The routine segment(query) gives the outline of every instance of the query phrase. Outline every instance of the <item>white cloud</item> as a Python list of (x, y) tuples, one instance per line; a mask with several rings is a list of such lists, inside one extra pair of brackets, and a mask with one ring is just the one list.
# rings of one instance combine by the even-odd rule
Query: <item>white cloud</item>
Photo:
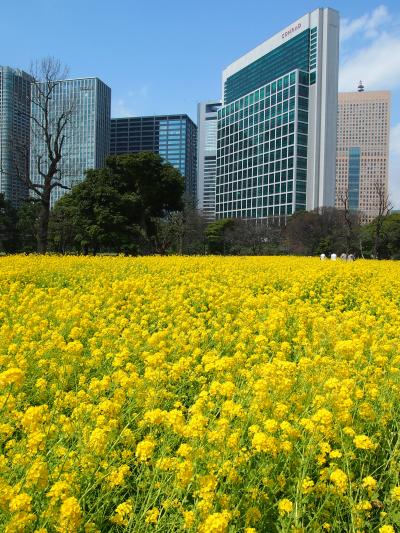
[(132, 110), (126, 100), (121, 98), (112, 103), (112, 111), (111, 116), (116, 118), (123, 117), (132, 116), (133, 114)]
[(394, 105), (399, 96), (400, 82), (400, 27), (397, 16), (389, 12), (385, 5), (380, 5), (376, 9), (353, 20), (346, 19), (341, 21), (341, 61), (339, 77), (339, 91), (355, 91), (360, 79), (364, 83), (366, 90), (392, 90), (392, 111), (398, 115), (393, 116), (395, 124), (391, 129), (390, 150), (390, 169), (389, 190), (392, 203), (396, 209), (400, 209), (400, 124), (398, 114), (398, 104)]
[(390, 144), (391, 148), (390, 169), (390, 177), (389, 184), (390, 198), (393, 205), (395, 209), (400, 209), (400, 123), (399, 123), (392, 127), (391, 132)]
[(378, 34), (378, 28), (389, 20), (389, 13), (387, 7), (383, 5), (381, 5), (371, 12), (373, 13), (368, 13), (354, 20), (344, 19), (341, 22), (340, 34), (342, 42), (348, 40), (356, 34), (362, 32), (365, 37), (372, 38)]
[(126, 92), (122, 97), (118, 98), (112, 102), (112, 117), (125, 117), (139, 115), (141, 114), (140, 110), (147, 103), (150, 91), (150, 85), (145, 83)]
[(400, 86), (400, 35), (392, 34), (382, 33), (367, 46), (358, 50), (352, 55), (347, 57), (343, 62), (340, 69), (339, 82), (339, 91), (348, 91), (355, 90), (359, 80), (363, 81), (367, 90), (382, 89), (394, 89)]
[(141, 86), (135, 89), (132, 89), (128, 91), (128, 96), (132, 98), (146, 98), (149, 94), (149, 85), (147, 84), (142, 84)]

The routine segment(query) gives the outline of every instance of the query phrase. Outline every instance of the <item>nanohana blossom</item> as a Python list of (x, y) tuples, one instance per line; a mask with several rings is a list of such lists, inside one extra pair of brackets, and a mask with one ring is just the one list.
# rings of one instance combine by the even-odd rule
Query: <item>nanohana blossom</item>
[(9, 533), (21, 531), (53, 532), (146, 531), (216, 533), (259, 533), (271, 527), (283, 531), (396, 531), (400, 500), (396, 432), (400, 394), (400, 275), (397, 261), (320, 262), (318, 258), (292, 257), (124, 257), (36, 256), (0, 256), (0, 530)]

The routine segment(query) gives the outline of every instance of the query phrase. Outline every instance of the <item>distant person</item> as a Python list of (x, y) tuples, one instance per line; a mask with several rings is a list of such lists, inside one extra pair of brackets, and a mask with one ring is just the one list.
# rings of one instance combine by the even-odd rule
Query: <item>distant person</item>
[(353, 261), (355, 260), (355, 256), (353, 254), (349, 254), (347, 258), (347, 261)]
[(335, 261), (337, 259), (337, 255), (335, 253), (331, 253), (331, 257), (330, 255), (331, 260)]
[(341, 260), (346, 261), (347, 259), (347, 255), (346, 253), (342, 253), (340, 257)]
[(320, 260), (322, 261), (326, 259), (326, 255), (323, 253), (321, 253), (320, 256)]

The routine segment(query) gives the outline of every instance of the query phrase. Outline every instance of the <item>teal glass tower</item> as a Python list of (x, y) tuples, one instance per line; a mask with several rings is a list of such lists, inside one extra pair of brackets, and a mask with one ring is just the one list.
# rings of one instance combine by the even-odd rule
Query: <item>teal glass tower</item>
[(31, 76), (20, 70), (0, 65), (0, 191), (14, 207), (18, 207), (29, 195), (27, 187), (20, 176), (26, 175), (26, 168), (29, 163), (30, 131), (30, 104)]
[(306, 15), (240, 58), (224, 70), (222, 80), (223, 106), (218, 112), (216, 200), (216, 218), (239, 217), (257, 219), (286, 217), (297, 211), (334, 205), (338, 67), (339, 14), (329, 8), (316, 10)]
[[(87, 170), (104, 166), (106, 157), (109, 153), (110, 139), (111, 89), (98, 78), (80, 78), (59, 81), (54, 88), (52, 96), (51, 120), (55, 123), (63, 111), (67, 109), (72, 109), (71, 117), (64, 131), (64, 143), (60, 168), (61, 183), (66, 187), (71, 188), (83, 180)], [(38, 169), (38, 164), (42, 164), (44, 169), (48, 166), (49, 162), (43, 136), (33, 120), (31, 136), (30, 173), (32, 181), (40, 183), (41, 179)], [(52, 192), (51, 201), (52, 205), (66, 193), (66, 189), (56, 187)], [(42, 120), (40, 109), (32, 107), (32, 115)]]

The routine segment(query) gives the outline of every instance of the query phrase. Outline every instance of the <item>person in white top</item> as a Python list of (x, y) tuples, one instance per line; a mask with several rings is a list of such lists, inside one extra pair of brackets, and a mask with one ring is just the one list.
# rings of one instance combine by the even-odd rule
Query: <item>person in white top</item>
[(337, 255), (335, 253), (331, 253), (331, 257), (330, 255), (331, 260), (335, 260), (337, 259)]
[(320, 260), (325, 260), (326, 259), (326, 255), (323, 253), (321, 253), (320, 256)]

